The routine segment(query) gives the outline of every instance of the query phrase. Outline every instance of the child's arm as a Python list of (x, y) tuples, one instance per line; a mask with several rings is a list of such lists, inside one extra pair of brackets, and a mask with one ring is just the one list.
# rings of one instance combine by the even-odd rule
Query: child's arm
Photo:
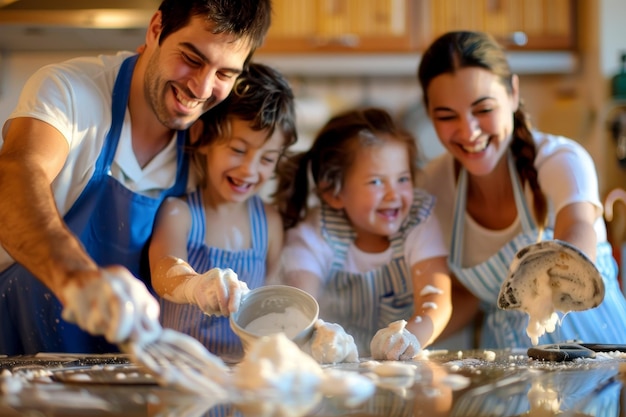
[(422, 348), (432, 343), (442, 332), (450, 319), (452, 313), (451, 290), (451, 280), (446, 257), (436, 257), (423, 260), (412, 266), (415, 314), (408, 322), (406, 328), (416, 336)]
[(266, 204), (265, 208), (268, 227), (268, 249), (266, 263), (266, 284), (272, 284), (280, 282), (281, 262), (281, 256), (283, 248), (284, 238), (284, 232), (282, 218), (274, 206), (268, 205)]
[(321, 294), (321, 282), (320, 277), (309, 271), (302, 270), (298, 271), (292, 271), (285, 273), (284, 282), (289, 285), (299, 288), (307, 292), (317, 299)]
[(212, 315), (228, 315), (238, 309), (242, 295), (248, 291), (246, 283), (238, 280), (237, 276), (231, 269), (224, 269), (214, 268), (202, 274), (198, 274), (187, 262), (187, 241), (191, 223), (191, 218), (188, 206), (184, 201), (173, 198), (167, 198), (160, 209), (149, 249), (149, 256), (152, 282), (155, 290), (162, 297), (170, 301), (183, 304), (196, 304), (204, 313)]
[(452, 311), (451, 294), (451, 282), (448, 272), (446, 257), (432, 257), (416, 263), (412, 268), (415, 313), (409, 321), (399, 320), (391, 323), (385, 328), (379, 329), (373, 337), (370, 346), (373, 359), (392, 360), (408, 360), (412, 358), (422, 349), (433, 342), (446, 326), (451, 316)]
[(171, 296), (174, 290), (191, 276), (196, 275), (195, 271), (186, 262), (188, 258), (187, 247), (187, 242), (191, 224), (191, 214), (187, 203), (178, 198), (170, 197), (164, 201), (159, 210), (149, 248), (149, 260), (152, 284), (155, 291), (162, 297)]

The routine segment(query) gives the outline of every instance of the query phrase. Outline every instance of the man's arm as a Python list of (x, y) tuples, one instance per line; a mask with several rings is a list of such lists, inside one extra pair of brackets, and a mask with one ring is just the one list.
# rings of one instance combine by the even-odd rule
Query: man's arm
[(0, 242), (9, 254), (43, 282), (63, 301), (63, 289), (67, 281), (88, 271), (97, 271), (97, 266), (84, 250), (81, 244), (67, 227), (58, 211), (51, 190), (51, 184), (65, 163), (69, 150), (68, 143), (58, 130), (46, 123), (33, 118), (17, 118), (8, 122), (3, 145), (0, 151)]

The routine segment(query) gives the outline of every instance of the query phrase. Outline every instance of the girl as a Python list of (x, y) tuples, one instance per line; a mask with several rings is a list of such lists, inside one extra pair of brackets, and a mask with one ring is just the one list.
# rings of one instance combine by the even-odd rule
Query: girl
[(483, 348), (529, 347), (531, 341), (526, 333), (526, 315), (520, 311), (498, 310), (496, 302), (502, 283), (507, 277), (509, 266), (517, 251), (536, 241), (541, 232), (546, 239), (560, 239), (577, 247), (592, 259), (603, 276), (605, 291), (604, 302), (592, 310), (568, 313), (556, 331), (539, 338), (541, 344), (575, 339), (592, 342), (621, 343), (626, 342), (626, 303), (616, 280), (617, 269), (607, 238), (598, 191), (598, 181), (593, 161), (584, 148), (572, 140), (531, 130), (519, 96), (519, 79), (510, 69), (504, 52), (491, 36), (478, 32), (451, 32), (438, 38), (423, 55), (418, 72), (426, 108), (439, 138), (447, 152), (425, 168), (424, 186), (438, 198), (436, 209), (450, 248), (449, 268), (459, 281), (459, 297), (454, 299), (455, 312), (448, 330), (457, 330), (474, 318), (481, 308), (484, 312), (480, 343)]
[(236, 360), (242, 355), (242, 345), (230, 328), (226, 316), (237, 309), (241, 295), (248, 290), (262, 285), (279, 270), (280, 253), (283, 242), (283, 227), (278, 211), (262, 201), (257, 192), (272, 176), (279, 158), (297, 139), (295, 124), (294, 99), (290, 86), (281, 74), (266, 65), (251, 63), (248, 70), (239, 77), (231, 95), (204, 120), (204, 131), (195, 147), (194, 161), (201, 185), (186, 197), (167, 199), (160, 210), (149, 251), (152, 282), (155, 290), (161, 297), (162, 325), (188, 333), (202, 342), (213, 353)]
[[(320, 317), (327, 321), (337, 321), (354, 338), (360, 354), (368, 356), (371, 346), (387, 359), (410, 358), (441, 333), (451, 313), (450, 282), (446, 265), (446, 252), (437, 220), (433, 215), (434, 199), (428, 194), (413, 187), (417, 156), (415, 140), (411, 135), (397, 128), (389, 114), (382, 109), (367, 108), (349, 111), (330, 119), (317, 136), (310, 150), (295, 156), (279, 167), (279, 182), (276, 196), (287, 230), (283, 264), (286, 282), (310, 292), (320, 302)], [(312, 176), (316, 196), (321, 200), (321, 207), (307, 207), (309, 169)], [(377, 340), (371, 341), (376, 332), (382, 329)]]

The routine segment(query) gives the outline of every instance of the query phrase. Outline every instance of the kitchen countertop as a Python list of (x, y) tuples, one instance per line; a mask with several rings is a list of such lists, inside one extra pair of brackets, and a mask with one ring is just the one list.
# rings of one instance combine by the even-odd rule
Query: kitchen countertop
[[(361, 404), (350, 407), (337, 398), (308, 395), (303, 398), (282, 398), (278, 401), (239, 402), (235, 404), (216, 404), (213, 399), (158, 386), (151, 377), (134, 365), (123, 355), (42, 355), (22, 357), (0, 357), (0, 370), (10, 369), (13, 377), (23, 376), (24, 383), (17, 389), (10, 389), (6, 375), (0, 379), (0, 416), (16, 417), (101, 416), (201, 417), (216, 416), (403, 416), (616, 416), (626, 415), (626, 392), (624, 388), (626, 368), (626, 355), (617, 353), (599, 354), (593, 359), (580, 359), (569, 362), (548, 362), (530, 359), (524, 351), (428, 351), (423, 357), (407, 362), (415, 367), (415, 375), (378, 378), (376, 392)], [(341, 364), (333, 367), (350, 372), (367, 373), (363, 364)]]

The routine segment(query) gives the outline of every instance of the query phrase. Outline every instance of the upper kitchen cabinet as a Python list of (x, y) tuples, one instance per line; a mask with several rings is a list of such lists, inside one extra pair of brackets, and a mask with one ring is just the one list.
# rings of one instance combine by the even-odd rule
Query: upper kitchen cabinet
[(432, 39), (450, 30), (478, 30), (492, 33), (507, 49), (548, 50), (567, 50), (576, 48), (576, 0), (432, 0), (427, 2), (426, 18), (421, 19), (422, 24), (430, 26), (425, 29)]
[(274, 15), (271, 27), (264, 45), (259, 51), (265, 53), (328, 53), (352, 51), (357, 52), (403, 52), (416, 50), (419, 34), (415, 31), (418, 3), (414, 0), (273, 0)]
[(450, 30), (479, 30), (491, 33), (509, 50), (573, 50), (576, 46), (576, 16), (577, 0), (273, 0), (273, 21), (261, 53), (310, 53), (357, 52), (365, 53), (408, 52), (424, 50), (434, 38)]

